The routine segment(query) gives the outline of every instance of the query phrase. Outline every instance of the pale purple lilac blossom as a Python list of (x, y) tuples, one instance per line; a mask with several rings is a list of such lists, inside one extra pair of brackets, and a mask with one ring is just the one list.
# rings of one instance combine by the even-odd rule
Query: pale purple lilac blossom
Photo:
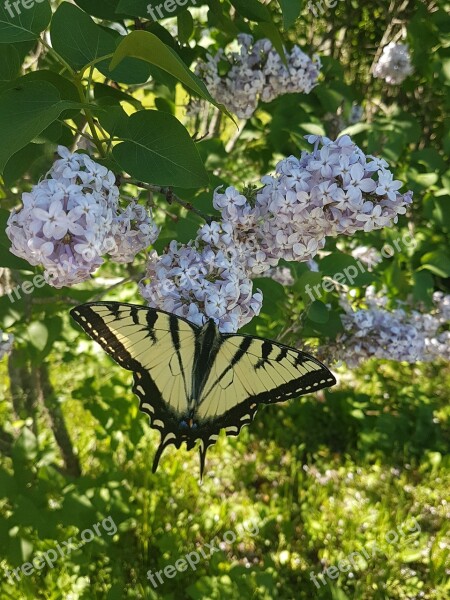
[(1, 329), (0, 331), (0, 360), (5, 356), (6, 356), (10, 354), (12, 350), (14, 340), (14, 336), (3, 333)]
[(255, 315), (259, 314), (262, 304), (262, 295), (260, 291), (253, 292), (253, 284), (235, 256), (199, 240), (185, 244), (178, 244), (174, 239), (165, 254), (158, 256), (154, 250), (150, 255), (147, 268), (147, 279), (143, 279), (139, 284), (140, 292), (150, 306), (181, 316), (200, 326), (210, 319), (214, 320), (222, 332), (233, 333), (250, 321)]
[[(237, 39), (239, 50), (228, 52), (220, 48), (215, 55), (207, 54), (207, 62), (200, 61), (195, 68), (196, 74), (203, 79), (212, 96), (240, 118), (249, 119), (257, 108), (259, 101), (269, 102), (281, 95), (288, 93), (310, 93), (317, 81), (321, 66), (320, 59), (315, 55), (312, 60), (296, 45), (290, 52), (286, 52), (287, 67), (268, 39), (262, 39), (255, 42), (250, 34), (238, 34)], [(188, 114), (193, 115), (202, 110), (203, 102), (194, 100), (188, 108)], [(228, 63), (228, 73), (222, 77), (218, 72), (224, 63)]]
[(394, 85), (401, 84), (407, 76), (409, 76), (413, 71), (410, 58), (409, 50), (407, 44), (398, 44), (391, 42), (383, 48), (383, 52), (374, 69), (374, 76), (385, 80), (387, 84)]
[(352, 368), (371, 358), (384, 359), (410, 363), (435, 361), (439, 359), (450, 360), (450, 332), (447, 328), (450, 320), (450, 295), (445, 295), (441, 292), (436, 292), (433, 296), (434, 307), (431, 311), (424, 312), (407, 307), (387, 310), (387, 296), (376, 294), (373, 288), (369, 287), (366, 292), (365, 303), (368, 307), (354, 310), (345, 297), (341, 298), (341, 305), (346, 313), (341, 317), (345, 331), (332, 349), (333, 357), (344, 362)]
[(263, 186), (257, 193), (254, 202), (249, 201), (233, 187), (229, 187), (222, 193), (216, 190), (213, 203), (215, 208), (222, 212), (221, 232), (228, 223), (233, 226), (235, 243), (245, 244), (251, 241), (255, 251), (245, 248), (247, 268), (255, 272), (249, 265), (250, 259), (258, 263), (257, 270), (261, 273), (277, 264), (279, 259), (303, 262), (313, 258), (325, 244), (326, 238), (353, 234), (361, 230), (368, 232), (393, 225), (412, 201), (412, 192), (400, 194), (401, 181), (395, 181), (385, 161), (363, 153), (351, 140), (349, 136), (343, 136), (334, 142), (325, 137), (307, 136), (308, 141), (314, 145), (313, 152), (303, 152), (299, 159), (291, 156), (278, 163), (275, 176), (266, 176), (261, 179)]
[(119, 204), (119, 190), (115, 183), (115, 175), (105, 167), (95, 162), (87, 154), (73, 153), (60, 145), (58, 152), (60, 159), (55, 162), (46, 177), (33, 187), (31, 192), (22, 194), (23, 206), (10, 215), (6, 232), (12, 243), (11, 252), (28, 261), (32, 266), (43, 266), (45, 280), (57, 289), (87, 280), (104, 261), (104, 255), (108, 255), (115, 263), (131, 262), (137, 253), (155, 241), (159, 232), (152, 218), (143, 207), (131, 200), (123, 209)]
[(275, 176), (262, 177), (263, 187), (247, 196), (231, 186), (222, 191), (215, 190), (213, 205), (221, 214), (221, 219), (205, 225), (198, 230), (196, 239), (186, 246), (179, 247), (173, 241), (168, 251), (160, 256), (152, 254), (147, 271), (152, 282), (141, 282), (141, 292), (150, 305), (185, 317), (200, 325), (212, 317), (223, 331), (234, 332), (260, 311), (262, 297), (260, 293), (252, 294), (252, 278), (270, 274), (280, 259), (313, 264), (312, 258), (324, 247), (327, 236), (351, 235), (360, 230), (369, 231), (392, 225), (412, 201), (411, 191), (403, 195), (398, 192), (399, 182), (394, 181), (385, 161), (371, 156), (366, 156), (346, 135), (333, 142), (327, 138), (308, 136), (308, 140), (314, 145), (312, 152), (303, 152), (301, 158), (290, 157), (278, 163)]

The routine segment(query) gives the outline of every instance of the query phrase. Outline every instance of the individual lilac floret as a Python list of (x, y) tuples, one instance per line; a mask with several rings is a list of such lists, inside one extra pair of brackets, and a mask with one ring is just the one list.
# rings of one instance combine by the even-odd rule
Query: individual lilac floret
[(385, 80), (388, 84), (393, 85), (401, 84), (407, 76), (409, 76), (413, 71), (411, 64), (409, 51), (407, 44), (397, 44), (391, 41), (383, 50), (382, 54), (374, 70), (374, 76)]
[(392, 310), (386, 309), (387, 299), (384, 295), (377, 296), (372, 288), (368, 288), (365, 300), (367, 307), (355, 311), (344, 297), (340, 302), (346, 313), (341, 317), (346, 332), (339, 338), (334, 351), (334, 358), (344, 362), (351, 367), (357, 366), (370, 358), (386, 359), (411, 363), (420, 362), (431, 362), (441, 359), (450, 360), (450, 333), (446, 328), (449, 322), (450, 295), (445, 296), (441, 293), (437, 293), (433, 296), (434, 306), (431, 311), (423, 312), (411, 309), (399, 308)]
[(259, 290), (253, 293), (253, 284), (234, 256), (201, 242), (184, 245), (178, 245), (176, 241), (172, 241), (167, 252), (159, 256), (155, 251), (151, 253), (147, 269), (147, 278), (139, 283), (140, 292), (150, 306), (184, 317), (200, 327), (209, 319), (213, 319), (221, 332), (233, 333), (250, 321), (255, 315), (259, 314), (262, 304), (262, 295)]
[(14, 337), (13, 335), (9, 335), (4, 333), (0, 330), (0, 360), (5, 356), (9, 355), (11, 353), (14, 341)]
[[(249, 119), (257, 108), (259, 101), (269, 102), (281, 95), (288, 93), (310, 93), (317, 81), (321, 66), (318, 56), (310, 58), (295, 45), (291, 52), (286, 52), (286, 66), (268, 38), (254, 42), (250, 34), (238, 34), (237, 39), (239, 50), (227, 53), (221, 48), (214, 56), (207, 54), (207, 62), (199, 62), (196, 67), (196, 74), (203, 78), (212, 96), (240, 118)], [(188, 108), (188, 113), (192, 115), (201, 111), (203, 104), (194, 100)], [(219, 71), (223, 72), (224, 63), (227, 67), (227, 73), (222, 76)]]
[(32, 188), (32, 192), (22, 194), (23, 206), (10, 215), (6, 232), (12, 243), (11, 252), (28, 261), (31, 265), (43, 267), (45, 280), (51, 285), (58, 288), (75, 284), (86, 280), (103, 262), (103, 255), (109, 255), (114, 262), (131, 262), (136, 254), (154, 242), (159, 232), (152, 218), (143, 207), (133, 201), (123, 208), (119, 205), (119, 190), (115, 183), (115, 175), (105, 167), (95, 162), (85, 154), (72, 153), (66, 148), (59, 146), (58, 152), (61, 159), (57, 160), (45, 178)]

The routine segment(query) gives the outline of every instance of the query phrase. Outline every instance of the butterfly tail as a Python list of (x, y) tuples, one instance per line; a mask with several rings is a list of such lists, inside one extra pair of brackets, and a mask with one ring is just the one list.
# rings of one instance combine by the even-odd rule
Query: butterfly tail
[(173, 438), (173, 434), (170, 436), (166, 436), (161, 442), (156, 452), (154, 459), (152, 470), (153, 473), (155, 473), (157, 469), (162, 454), (167, 447), (174, 442)]
[(206, 445), (204, 441), (200, 440), (199, 452), (200, 458), (200, 481), (202, 481), (205, 466), (206, 454), (209, 447), (209, 445)]

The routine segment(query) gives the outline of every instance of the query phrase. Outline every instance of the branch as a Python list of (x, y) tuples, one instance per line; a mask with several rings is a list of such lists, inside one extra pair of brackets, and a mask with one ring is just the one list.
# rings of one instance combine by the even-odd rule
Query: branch
[(168, 204), (177, 203), (187, 210), (195, 213), (209, 224), (214, 220), (214, 217), (203, 212), (198, 209), (191, 203), (183, 200), (173, 192), (172, 188), (168, 187), (152, 185), (131, 178), (123, 179), (123, 182), (132, 184), (148, 191), (161, 194), (165, 197)]
[(64, 462), (66, 473), (73, 477), (79, 477), (81, 474), (81, 468), (78, 457), (75, 452), (70, 436), (67, 429), (63, 413), (60, 406), (57, 395), (50, 381), (47, 364), (43, 363), (39, 368), (36, 374), (36, 383), (39, 388), (39, 398), (41, 405), (44, 409), (45, 415), (61, 453)]

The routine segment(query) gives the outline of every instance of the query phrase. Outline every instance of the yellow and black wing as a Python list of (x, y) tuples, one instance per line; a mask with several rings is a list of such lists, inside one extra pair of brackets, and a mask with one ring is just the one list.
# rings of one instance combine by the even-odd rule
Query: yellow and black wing
[(223, 428), (227, 435), (238, 435), (242, 427), (252, 421), (259, 405), (280, 402), (301, 396), (335, 384), (336, 380), (328, 368), (309, 354), (270, 340), (233, 334), (221, 335), (222, 340), (199, 398), (196, 412), (199, 422), (210, 423), (210, 435), (201, 442), (200, 454), (206, 454), (207, 447), (217, 440), (219, 430)]
[(154, 309), (130, 304), (114, 302), (86, 303), (71, 310), (71, 315), (90, 336), (121, 366), (133, 372), (134, 376), (133, 390), (140, 399), (140, 409), (149, 415), (151, 426), (161, 432), (163, 446), (157, 457), (158, 461), (163, 448), (173, 442), (178, 448), (183, 441), (177, 434), (184, 415), (188, 412), (192, 386), (195, 341), (200, 329), (187, 321), (174, 315)]

